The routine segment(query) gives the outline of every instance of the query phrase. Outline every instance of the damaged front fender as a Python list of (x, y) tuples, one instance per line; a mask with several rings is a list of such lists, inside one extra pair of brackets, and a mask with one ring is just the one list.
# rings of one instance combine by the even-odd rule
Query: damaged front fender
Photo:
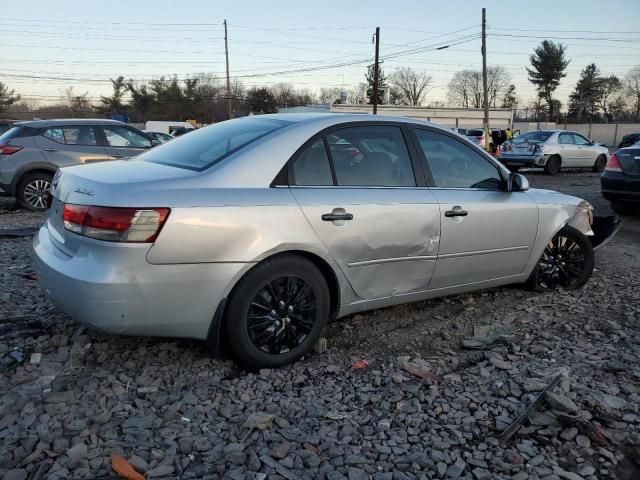
[(592, 229), (593, 221), (593, 206), (585, 200), (581, 200), (575, 209), (575, 213), (569, 220), (567, 224), (577, 229), (589, 237), (595, 235)]

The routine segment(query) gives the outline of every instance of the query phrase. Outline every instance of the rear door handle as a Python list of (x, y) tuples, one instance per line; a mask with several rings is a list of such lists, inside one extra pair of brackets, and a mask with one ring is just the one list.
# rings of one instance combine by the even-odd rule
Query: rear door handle
[(43, 151), (50, 152), (58, 152), (58, 150), (54, 148), (44, 148)]
[(353, 214), (349, 213), (326, 213), (328, 214), (323, 214), (321, 217), (323, 221), (333, 221), (348, 220), (352, 220), (353, 218)]
[(464, 217), (468, 215), (468, 212), (464, 210), (460, 209), (455, 209), (455, 206), (454, 209), (449, 211), (445, 211), (445, 217)]
[(120, 154), (111, 154), (111, 157), (114, 158), (125, 158), (125, 156)]

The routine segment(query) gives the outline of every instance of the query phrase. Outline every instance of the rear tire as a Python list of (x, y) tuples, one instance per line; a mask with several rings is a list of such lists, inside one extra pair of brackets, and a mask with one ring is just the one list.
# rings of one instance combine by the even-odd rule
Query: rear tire
[(44, 211), (48, 208), (44, 194), (49, 190), (53, 176), (53, 174), (46, 172), (27, 173), (19, 182), (16, 191), (16, 195), (18, 202), (22, 208), (31, 211)]
[(550, 175), (554, 175), (558, 174), (561, 170), (561, 159), (557, 155), (553, 155), (548, 159), (546, 164), (544, 168), (545, 172)]
[(565, 290), (574, 290), (583, 286), (588, 280), (593, 272), (595, 256), (592, 244), (584, 234), (575, 228), (566, 224), (553, 238), (548, 244), (542, 256), (525, 284), (526, 289), (536, 291), (549, 291), (561, 288)]
[(323, 331), (328, 319), (330, 307), (330, 292), (324, 277), (315, 265), (307, 259), (291, 254), (284, 254), (267, 260), (250, 270), (238, 283), (229, 297), (225, 319), (225, 323), (231, 349), (238, 362), (255, 369), (280, 367), (296, 360), (311, 350)]
[(607, 160), (605, 155), (599, 155), (596, 160), (593, 166), (593, 172), (599, 173), (603, 172), (606, 165)]

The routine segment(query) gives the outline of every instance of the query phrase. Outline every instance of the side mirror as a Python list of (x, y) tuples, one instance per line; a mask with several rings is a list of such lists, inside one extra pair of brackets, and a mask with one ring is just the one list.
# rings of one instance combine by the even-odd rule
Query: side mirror
[(161, 143), (160, 141), (156, 139), (152, 139), (151, 141), (151, 145), (150, 148), (154, 147), (155, 146), (160, 145)]
[(514, 173), (510, 173), (508, 178), (507, 185), (507, 191), (512, 192), (523, 192), (529, 190), (529, 184), (528, 179), (524, 176), (520, 174)]

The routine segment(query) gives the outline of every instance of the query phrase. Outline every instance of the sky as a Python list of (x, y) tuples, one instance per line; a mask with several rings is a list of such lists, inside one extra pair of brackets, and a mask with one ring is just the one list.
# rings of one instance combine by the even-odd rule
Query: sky
[(555, 96), (565, 104), (583, 67), (594, 61), (604, 74), (623, 75), (635, 65), (640, 65), (640, 2), (636, 0), (489, 1), (395, 0), (338, 1), (280, 0), (262, 1), (164, 0), (111, 0), (107, 2), (90, 2), (86, 0), (34, 0), (19, 2), (4, 0), (0, 17), (0, 80), (26, 98), (48, 103), (60, 100), (65, 87), (72, 86), (76, 94), (88, 92), (92, 102), (111, 91), (110, 79), (119, 75), (143, 81), (174, 74), (181, 78), (199, 72), (213, 72), (223, 78), (225, 68), (223, 19), (228, 21), (230, 72), (248, 87), (286, 82), (316, 93), (323, 87), (351, 88), (363, 81), (367, 65), (373, 63), (374, 47), (371, 40), (376, 27), (380, 26), (380, 55), (384, 72), (388, 75), (397, 67), (408, 66), (431, 75), (433, 84), (425, 103), (446, 102), (447, 84), (454, 72), (467, 68), (481, 69), (482, 61), (480, 50), (481, 8), (487, 7), (487, 65), (503, 65), (511, 76), (522, 105), (536, 94), (525, 70), (533, 50), (544, 38), (565, 43), (570, 64)]

